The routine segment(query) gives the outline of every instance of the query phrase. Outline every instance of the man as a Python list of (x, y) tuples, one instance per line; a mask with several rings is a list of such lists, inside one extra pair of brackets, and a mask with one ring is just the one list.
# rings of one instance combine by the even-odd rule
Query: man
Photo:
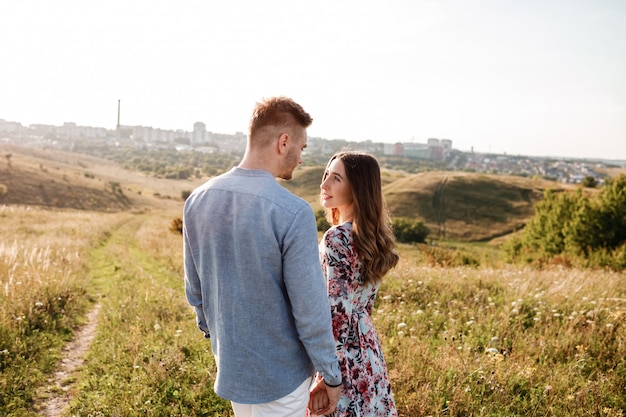
[(210, 339), (218, 370), (214, 388), (217, 394), (231, 402), (236, 416), (286, 416), (303, 417), (306, 411), (312, 374), (316, 371), (324, 378), (328, 401), (314, 413), (325, 414), (333, 412), (340, 393), (341, 375), (335, 350), (328, 297), (318, 257), (316, 220), (310, 205), (281, 186), (275, 178), (290, 179), (294, 170), (302, 161), (301, 153), (307, 144), (307, 128), (312, 122), (311, 116), (298, 104), (289, 98), (275, 97), (256, 104), (250, 123), (246, 152), (240, 164), (228, 172), (210, 180), (195, 190), (186, 201), (183, 217), (185, 288), (187, 300), (195, 308), (198, 326)]

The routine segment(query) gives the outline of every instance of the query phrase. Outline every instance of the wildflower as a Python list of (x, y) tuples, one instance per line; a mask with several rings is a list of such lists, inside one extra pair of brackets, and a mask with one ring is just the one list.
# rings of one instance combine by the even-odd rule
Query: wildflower
[(403, 329), (408, 327), (408, 325), (406, 323), (402, 322), (397, 325), (398, 330), (399, 329)]
[(499, 353), (498, 349), (496, 348), (491, 347), (491, 348), (486, 349), (485, 352), (490, 354), (494, 354), (494, 355)]
[(41, 302), (36, 302), (35, 305), (35, 307), (42, 307), (45, 305)]

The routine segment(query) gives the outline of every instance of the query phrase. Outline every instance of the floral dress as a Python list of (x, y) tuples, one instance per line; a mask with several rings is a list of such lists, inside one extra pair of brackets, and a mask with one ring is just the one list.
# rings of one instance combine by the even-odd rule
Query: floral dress
[(382, 417), (397, 416), (386, 365), (378, 336), (371, 319), (371, 315), (379, 285), (361, 285), (361, 264), (354, 251), (352, 223), (345, 223), (331, 228), (325, 233), (319, 246), (321, 263), (327, 283), (332, 315), (334, 336), (343, 379), (341, 395), (334, 417)]

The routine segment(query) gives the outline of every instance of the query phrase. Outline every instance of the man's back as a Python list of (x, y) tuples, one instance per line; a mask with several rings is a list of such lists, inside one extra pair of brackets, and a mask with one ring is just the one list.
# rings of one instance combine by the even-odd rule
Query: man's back
[(317, 233), (312, 209), (305, 201), (287, 191), (266, 171), (235, 168), (228, 173), (210, 181), (193, 192), (185, 204), (184, 223), (186, 286), (188, 299), (196, 308), (201, 326), (210, 332), (213, 350), (217, 359), (218, 375), (215, 389), (220, 396), (238, 402), (267, 402), (286, 395), (314, 372), (310, 357), (326, 364), (332, 362), (334, 357), (313, 357), (316, 353), (329, 351), (327, 333), (322, 331), (330, 320), (327, 296), (317, 254)]

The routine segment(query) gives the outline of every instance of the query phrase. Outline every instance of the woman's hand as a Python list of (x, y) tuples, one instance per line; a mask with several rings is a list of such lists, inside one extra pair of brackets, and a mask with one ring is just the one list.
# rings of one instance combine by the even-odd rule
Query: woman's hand
[(311, 390), (308, 408), (312, 416), (319, 415), (325, 415), (333, 413), (335, 410), (336, 406), (341, 394), (341, 387), (329, 387), (324, 383), (322, 379), (318, 379), (314, 384)]

